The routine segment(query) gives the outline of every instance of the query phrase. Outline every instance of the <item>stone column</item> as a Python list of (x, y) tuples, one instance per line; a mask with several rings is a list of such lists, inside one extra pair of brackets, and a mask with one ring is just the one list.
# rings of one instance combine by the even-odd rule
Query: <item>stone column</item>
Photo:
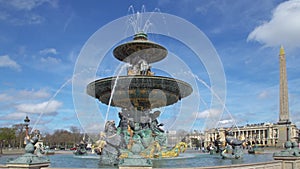
[(252, 143), (254, 138), (253, 137), (253, 131), (251, 129), (250, 133), (251, 137), (251, 145)]

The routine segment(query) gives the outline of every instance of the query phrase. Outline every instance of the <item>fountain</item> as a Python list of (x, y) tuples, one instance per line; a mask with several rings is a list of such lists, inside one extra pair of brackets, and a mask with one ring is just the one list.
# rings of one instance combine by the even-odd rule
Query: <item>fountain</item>
[(122, 76), (110, 77), (94, 81), (88, 84), (87, 89), (87, 94), (98, 99), (101, 102), (109, 106), (120, 107), (122, 111), (118, 113), (120, 120), (117, 128), (114, 121), (106, 121), (104, 133), (99, 134), (101, 138), (96, 146), (96, 152), (100, 155), (102, 164), (117, 165), (120, 167), (151, 167), (152, 163), (151, 158), (172, 157), (178, 156), (181, 150), (185, 150), (186, 144), (182, 142), (179, 143), (169, 151), (166, 146), (166, 135), (163, 129), (159, 128), (163, 125), (158, 122), (158, 118), (161, 112), (157, 111), (152, 112), (153, 109), (162, 107), (174, 104), (183, 98), (189, 96), (193, 90), (190, 84), (183, 81), (169, 77), (155, 76), (151, 69), (150, 64), (164, 59), (167, 55), (167, 49), (160, 45), (148, 40), (147, 34), (140, 32), (134, 35), (133, 41), (122, 44), (116, 47), (113, 51), (114, 57), (121, 61), (129, 64), (126, 76)]
[[(15, 159), (11, 160), (6, 163), (6, 167), (9, 168), (28, 169), (36, 169), (44, 167), (48, 167), (50, 164), (50, 160), (47, 158), (46, 158), (40, 154), (41, 150), (40, 151), (40, 146), (35, 145), (38, 144), (39, 140), (39, 134), (41, 133), (34, 133), (35, 135), (31, 138), (29, 137), (28, 132), (30, 119), (29, 119), (27, 115), (26, 118), (24, 120), (25, 123), (24, 124), (26, 130), (25, 139), (25, 141), (24, 139), (26, 145), (25, 148), (25, 154), (22, 155)], [(37, 152), (35, 155), (34, 152), (37, 151)]]

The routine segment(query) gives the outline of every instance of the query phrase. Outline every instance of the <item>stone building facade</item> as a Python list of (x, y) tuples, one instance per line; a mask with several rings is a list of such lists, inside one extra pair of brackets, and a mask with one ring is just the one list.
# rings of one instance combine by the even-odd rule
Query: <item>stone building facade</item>
[[(221, 141), (225, 141), (225, 131), (228, 130), (232, 130), (235, 137), (241, 139), (245, 140), (248, 144), (253, 145), (255, 144), (263, 146), (281, 147), (283, 146), (283, 142), (282, 140), (286, 141), (289, 140), (293, 141), (297, 141), (298, 134), (298, 130), (295, 124), (291, 124), (284, 126), (280, 124), (274, 123), (261, 123), (257, 124), (249, 124), (247, 125), (234, 128), (228, 128), (210, 129), (206, 130), (204, 134), (205, 138), (204, 139), (204, 146), (207, 146), (215, 141), (219, 135), (221, 139)], [(281, 138), (281, 136), (283, 136), (286, 135), (286, 138)], [(285, 134), (281, 134), (282, 132), (287, 133)]]

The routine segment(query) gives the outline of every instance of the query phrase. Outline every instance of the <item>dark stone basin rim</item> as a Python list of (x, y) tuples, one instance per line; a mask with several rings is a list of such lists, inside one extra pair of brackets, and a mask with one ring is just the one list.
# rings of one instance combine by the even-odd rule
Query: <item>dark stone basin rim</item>
[[(119, 76), (117, 82), (117, 84), (119, 84), (125, 82), (124, 89), (124, 90), (141, 89), (148, 89), (150, 90), (157, 89), (165, 91), (172, 93), (178, 94), (180, 98), (182, 98), (186, 97), (191, 94), (193, 90), (190, 84), (180, 80), (168, 77), (158, 76)], [(87, 94), (88, 94), (93, 97), (96, 97), (96, 95), (103, 94), (109, 92), (111, 92), (114, 84), (113, 82), (118, 78), (116, 77), (107, 77), (109, 78), (105, 78), (94, 81), (88, 84), (87, 89)], [(133, 84), (139, 85), (137, 87), (132, 84), (133, 81), (138, 82)], [(155, 84), (152, 84), (144, 83), (148, 81), (150, 81)], [(175, 90), (171, 90), (170, 87), (175, 87)], [(118, 90), (121, 90), (119, 85), (117, 85), (117, 86)], [(95, 86), (97, 86), (97, 90), (95, 90)], [(171, 83), (174, 86), (170, 86)], [(100, 85), (102, 87), (99, 89)]]
[[(134, 40), (120, 45), (116, 47), (113, 51), (113, 54), (118, 60), (126, 62), (129, 62), (129, 59), (126, 59), (135, 53), (143, 50), (156, 50), (157, 53), (159, 50), (159, 54), (152, 51), (153, 52), (150, 52), (152, 56), (151, 57), (141, 58), (147, 60), (148, 63), (153, 63), (159, 61), (163, 59), (167, 56), (167, 52), (168, 53), (166, 48), (160, 45), (150, 41), (142, 41)], [(129, 53), (129, 49), (133, 49), (130, 51)]]

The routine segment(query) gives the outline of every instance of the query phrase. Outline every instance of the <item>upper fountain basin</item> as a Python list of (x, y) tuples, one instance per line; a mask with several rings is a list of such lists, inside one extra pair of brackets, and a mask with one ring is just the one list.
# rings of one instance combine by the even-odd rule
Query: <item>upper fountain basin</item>
[[(124, 108), (128, 108), (132, 106), (141, 110), (157, 108), (166, 106), (171, 105), (175, 103), (185, 97), (191, 94), (193, 90), (191, 86), (187, 83), (183, 81), (168, 77), (156, 76), (120, 76), (118, 77), (110, 77), (94, 81), (88, 84), (87, 89), (87, 94), (98, 99), (103, 103), (112, 106)], [(112, 97), (110, 102), (111, 95)]]
[(134, 40), (120, 45), (116, 47), (113, 51), (114, 56), (119, 60), (125, 62), (133, 64), (139, 60), (144, 60), (148, 63), (152, 63), (157, 62), (163, 59), (167, 56), (167, 49), (160, 45), (156, 43), (152, 42), (148, 40), (138, 39), (139, 40)]

